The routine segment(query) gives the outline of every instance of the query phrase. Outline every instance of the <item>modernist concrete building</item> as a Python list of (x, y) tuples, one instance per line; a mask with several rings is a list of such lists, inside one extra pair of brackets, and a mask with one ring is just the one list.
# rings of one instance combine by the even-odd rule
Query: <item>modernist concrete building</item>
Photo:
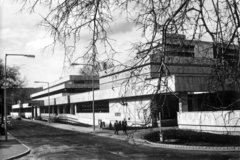
[[(99, 73), (99, 82), (98, 77), (94, 77), (95, 125), (99, 120), (104, 121), (107, 126), (112, 121), (126, 119), (129, 125), (143, 125), (156, 126), (158, 119), (165, 120), (171, 119), (178, 120), (178, 128), (189, 129), (197, 129), (209, 131), (218, 131), (223, 132), (227, 131), (240, 132), (240, 121), (238, 121), (240, 105), (236, 102), (233, 106), (234, 112), (225, 111), (217, 112), (207, 111), (207, 108), (202, 107), (202, 102), (205, 95), (213, 94), (220, 89), (211, 82), (213, 70), (212, 67), (218, 59), (218, 55), (212, 44), (208, 42), (186, 40), (184, 35), (168, 36), (166, 45), (159, 45), (159, 48), (152, 50), (150, 54), (146, 55), (139, 53), (136, 59), (123, 65), (116, 66)], [(46, 120), (49, 116), (48, 107), (48, 90), (50, 95), (50, 116), (56, 116), (63, 121), (79, 122), (93, 125), (93, 115), (92, 104), (93, 98), (91, 88), (91, 77), (77, 75), (79, 76), (70, 76), (50, 83), (49, 88), (45, 86), (44, 90), (31, 95), (32, 103), (22, 105), (23, 108), (32, 108), (28, 115), (39, 116)], [(219, 116), (224, 114), (230, 117), (227, 124), (222, 116), (221, 120), (213, 119), (210, 120), (205, 117), (214, 117), (215, 112)], [(227, 58), (231, 60), (235, 59), (235, 52), (237, 52), (234, 46), (230, 46)], [(216, 107), (217, 103), (210, 99), (208, 103)], [(228, 91), (234, 91), (234, 88), (228, 88)], [(231, 99), (229, 101), (225, 103), (231, 103)], [(202, 114), (206, 116), (202, 119)], [(20, 107), (17, 104), (15, 108)], [(25, 113), (26, 118), (28, 113)]]

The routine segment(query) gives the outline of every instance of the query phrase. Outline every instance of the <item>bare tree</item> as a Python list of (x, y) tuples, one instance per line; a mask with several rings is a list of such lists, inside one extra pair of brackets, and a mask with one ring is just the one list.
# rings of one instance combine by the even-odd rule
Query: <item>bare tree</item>
[[(132, 1), (124, 0), (105, 1), (99, 0), (94, 0), (84, 1), (74, 0), (70, 1), (66, 0), (60, 1), (55, 1), (49, 0), (45, 1), (37, 0), (33, 1), (25, 0), (16, 0), (17, 2), (21, 2), (23, 5), (22, 10), (26, 9), (30, 12), (34, 12), (37, 5), (41, 5), (49, 9), (48, 13), (39, 24), (47, 28), (54, 40), (52, 45), (54, 46), (58, 43), (64, 46), (66, 59), (70, 59), (73, 54), (79, 54), (80, 57), (85, 57), (87, 61), (96, 61), (99, 54), (99, 47), (106, 49), (102, 52), (107, 54), (112, 53), (116, 53), (111, 44), (111, 40), (108, 35), (111, 33), (111, 26), (116, 20), (117, 13), (124, 13), (129, 23), (135, 23), (142, 31), (142, 36), (146, 38), (146, 42), (138, 42), (134, 44), (132, 48), (134, 52), (142, 52), (149, 54), (153, 49), (158, 47), (158, 43), (161, 42), (166, 43), (166, 33), (186, 34), (188, 39), (197, 40), (201, 40), (206, 39), (213, 42), (213, 46), (217, 49), (217, 55), (222, 61), (226, 61), (226, 54), (230, 45), (235, 45), (237, 50), (239, 46), (239, 27), (240, 23), (239, 12), (239, 1), (230, 1), (226, 0), (214, 1), (199, 0), (201, 1), (191, 0), (184, 1), (180, 0), (168, 1), (162, 0), (158, 1), (150, 0), (141, 1), (137, 0)], [(81, 38), (82, 33), (86, 31), (87, 29), (91, 36), (88, 46), (88, 50), (84, 53), (75, 53), (76, 44)], [(239, 54), (234, 61), (239, 66)], [(102, 43), (101, 46), (97, 44)]]
[(94, 73), (94, 75), (99, 75), (99, 72), (105, 70), (109, 69), (110, 68), (114, 67), (114, 65), (111, 61), (107, 60), (108, 61), (102, 61), (104, 62), (98, 61), (96, 61), (94, 65), (85, 65), (81, 68), (79, 70), (79, 74), (84, 75), (91, 75), (93, 71)]
[[(111, 25), (116, 21), (116, 17), (120, 13), (125, 16), (127, 21), (135, 24), (142, 32), (142, 36), (146, 40), (134, 43), (130, 49), (131, 53), (137, 53), (137, 57), (132, 61), (131, 65), (127, 64), (122, 64), (120, 68), (126, 70), (131, 70), (127, 80), (121, 84), (126, 89), (120, 94), (123, 97), (128, 94), (129, 88), (135, 87), (135, 89), (142, 90), (146, 88), (153, 87), (152, 93), (157, 96), (157, 93), (165, 93), (170, 90), (168, 83), (171, 73), (166, 62), (169, 58), (173, 60), (180, 55), (175, 55), (173, 50), (168, 52), (169, 39), (168, 35), (181, 34), (186, 35), (189, 41), (186, 45), (180, 38), (175, 38), (174, 43), (177, 44), (176, 50), (183, 50), (191, 45), (192, 42), (196, 43), (203, 40), (207, 41), (211, 41), (211, 44), (204, 52), (201, 59), (192, 57), (185, 59), (185, 64), (203, 63), (209, 66), (210, 70), (209, 91), (225, 91), (233, 88), (239, 91), (240, 39), (239, 31), (240, 23), (239, 13), (240, 15), (240, 1), (235, 0), (231, 1), (227, 0), (210, 1), (204, 0), (142, 0), (135, 0), (131, 1), (127, 0), (114, 0), (110, 1), (100, 0), (66, 0), (60, 1), (44, 0), (46, 1), (37, 0), (33, 1), (29, 0), (16, 0), (23, 4), (22, 10), (26, 9), (30, 12), (34, 12), (37, 5), (41, 5), (49, 9), (48, 13), (39, 24), (40, 25), (47, 28), (54, 40), (52, 46), (55, 47), (58, 43), (64, 47), (66, 60), (75, 61), (71, 59), (74, 55), (78, 54), (78, 59), (84, 58), (85, 63), (95, 64), (101, 54), (106, 54), (108, 58), (117, 52), (112, 44), (112, 40), (109, 35), (111, 34)], [(158, 78), (158, 82), (154, 84), (145, 82), (145, 78), (139, 75), (145, 69), (137, 67), (145, 64), (151, 57), (156, 59), (158, 75), (153, 77)], [(87, 51), (80, 54), (75, 52), (77, 43), (82, 37), (82, 35), (86, 30), (90, 33), (91, 37), (87, 47)], [(210, 58), (208, 50), (214, 49), (214, 56)], [(151, 56), (156, 50), (161, 56)], [(140, 89), (138, 84), (142, 83)], [(103, 52), (99, 53), (102, 48)]]
[[(19, 69), (21, 69), (17, 66), (12, 66), (14, 67), (7, 67), (6, 70), (6, 88), (12, 90), (9, 92), (7, 92), (7, 101), (9, 102), (13, 101), (11, 99), (11, 95), (14, 91), (14, 88), (19, 88), (23, 87), (26, 83), (26, 79), (22, 79), (20, 75)], [(1, 59), (0, 60), (0, 87), (1, 91), (0, 96), (0, 106), (1, 104), (0, 110), (0, 114), (4, 115), (3, 114), (4, 112), (3, 108), (4, 100), (4, 93), (3, 93), (5, 81), (4, 78), (4, 65)], [(2, 117), (3, 119), (3, 116)]]

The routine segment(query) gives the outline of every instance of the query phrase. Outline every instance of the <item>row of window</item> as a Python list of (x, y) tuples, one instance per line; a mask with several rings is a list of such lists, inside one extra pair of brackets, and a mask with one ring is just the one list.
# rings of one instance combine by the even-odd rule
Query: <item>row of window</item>
[[(109, 102), (107, 101), (98, 101), (94, 103), (94, 111), (97, 112), (101, 112), (105, 113), (109, 112)], [(83, 103), (79, 103), (75, 104), (77, 105), (77, 112), (91, 112), (93, 111), (92, 102), (87, 102)]]
[[(92, 80), (75, 80), (71, 83), (78, 84), (92, 84)], [(98, 80), (94, 80), (94, 84), (99, 84), (99, 81)]]
[[(94, 111), (97, 112), (108, 113), (109, 111), (109, 103), (110, 102), (102, 100), (104, 101), (95, 101), (94, 106)], [(83, 103), (77, 103), (76, 105), (77, 113), (88, 113), (93, 112), (92, 102), (85, 102)], [(19, 109), (13, 109), (13, 112), (31, 112), (32, 110), (32, 108), (23, 108)], [(40, 107), (40, 112), (43, 113), (48, 113), (48, 106), (43, 106), (45, 107)], [(67, 105), (65, 109), (65, 113), (70, 113), (70, 105)], [(59, 106), (58, 105), (60, 113), (63, 113), (63, 105)], [(52, 114), (53, 110), (53, 106), (50, 106), (50, 111)], [(54, 106), (54, 112), (57, 113), (57, 108), (58, 107)], [(75, 110), (75, 107), (74, 108)]]
[(19, 108), (21, 109), (18, 108), (16, 109), (12, 109), (12, 112), (17, 112), (15, 113), (22, 112), (32, 112), (32, 109), (30, 108)]

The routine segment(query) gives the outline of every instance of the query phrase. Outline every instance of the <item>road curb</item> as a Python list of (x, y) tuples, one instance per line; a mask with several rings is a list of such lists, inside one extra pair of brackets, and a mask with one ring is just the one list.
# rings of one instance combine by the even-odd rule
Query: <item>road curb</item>
[(19, 158), (26, 155), (30, 153), (30, 151), (31, 151), (29, 147), (22, 143), (16, 138), (9, 133), (7, 134), (9, 134), (13, 137), (14, 137), (15, 140), (22, 145), (27, 148), (27, 151), (24, 152), (20, 154), (13, 156), (9, 158), (3, 159), (6, 160), (12, 160), (18, 158)]
[(229, 152), (240, 151), (240, 147), (217, 147), (201, 146), (192, 146), (182, 145), (166, 144), (157, 143), (148, 141), (149, 140), (145, 140), (146, 143), (153, 145), (157, 147), (172, 149), (190, 150), (207, 151), (227, 151)]

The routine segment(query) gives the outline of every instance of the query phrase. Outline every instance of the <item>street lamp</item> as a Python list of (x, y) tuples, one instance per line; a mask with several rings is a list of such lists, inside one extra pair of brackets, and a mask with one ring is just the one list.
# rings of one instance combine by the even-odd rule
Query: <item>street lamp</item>
[(6, 98), (6, 87), (7, 79), (7, 75), (6, 71), (8, 70), (6, 70), (7, 64), (7, 56), (22, 56), (30, 58), (35, 58), (35, 55), (31, 55), (19, 54), (5, 54), (5, 61), (4, 76), (4, 114), (5, 120), (4, 124), (5, 128), (4, 126), (5, 130), (5, 141), (9, 140), (8, 139), (7, 134), (7, 113)]
[(93, 117), (93, 129), (95, 132), (95, 113), (94, 98), (94, 74), (93, 69), (94, 65), (90, 64), (85, 64), (73, 63), (70, 65), (74, 66), (79, 65), (88, 65), (92, 66), (92, 95), (93, 99), (92, 97), (92, 103)]
[(48, 121), (50, 125), (50, 103), (49, 90), (49, 82), (40, 81), (36, 81), (33, 83), (47, 83), (48, 85), (48, 106), (49, 120)]

